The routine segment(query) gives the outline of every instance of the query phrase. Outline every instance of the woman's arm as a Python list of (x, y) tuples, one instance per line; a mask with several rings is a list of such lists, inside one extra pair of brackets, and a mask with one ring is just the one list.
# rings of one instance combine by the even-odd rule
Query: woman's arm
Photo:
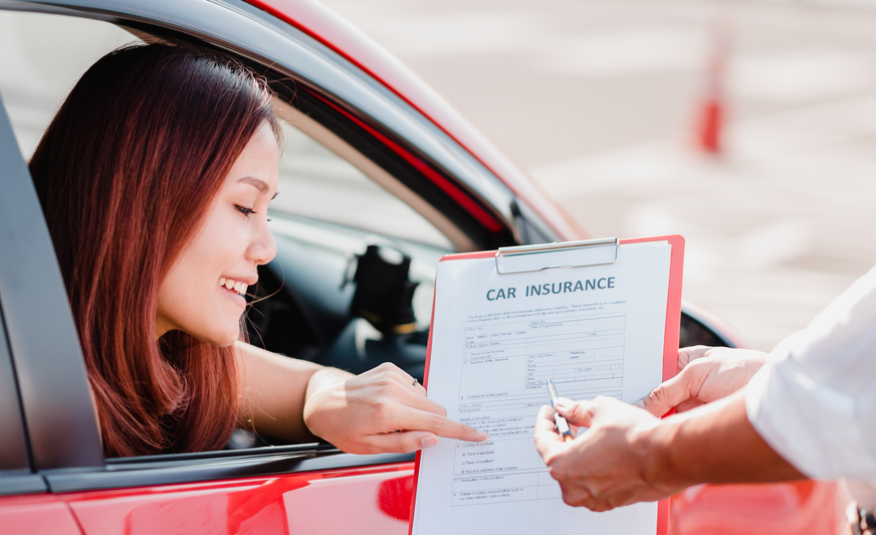
[(304, 442), (317, 439), (306, 427), (303, 417), (307, 389), (312, 377), (321, 370), (331, 370), (339, 381), (353, 376), (340, 370), (328, 369), (314, 363), (286, 357), (240, 342), (235, 344), (238, 355), (240, 382), (239, 426), (269, 436), (294, 442)]
[(394, 365), (386, 363), (358, 376), (339, 370), (274, 354), (243, 343), (236, 343), (240, 357), (242, 384), (240, 410), (241, 425), (267, 435), (292, 441), (304, 441), (319, 437), (350, 453), (410, 452), (437, 444), (439, 436), (471, 441), (482, 441), (488, 436), (471, 427), (446, 418), (446, 409), (426, 397), (425, 389), (408, 374)]

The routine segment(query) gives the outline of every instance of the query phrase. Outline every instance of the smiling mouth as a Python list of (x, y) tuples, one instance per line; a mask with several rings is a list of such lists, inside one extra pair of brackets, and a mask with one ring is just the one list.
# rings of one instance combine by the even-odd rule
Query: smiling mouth
[(245, 282), (237, 281), (232, 280), (234, 279), (227, 279), (223, 277), (219, 281), (220, 286), (226, 287), (225, 288), (230, 291), (233, 291), (242, 296), (244, 296), (248, 286)]

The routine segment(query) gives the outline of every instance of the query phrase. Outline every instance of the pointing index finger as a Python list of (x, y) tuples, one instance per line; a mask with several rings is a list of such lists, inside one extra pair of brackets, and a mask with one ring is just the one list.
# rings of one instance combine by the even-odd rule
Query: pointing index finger
[(405, 427), (409, 430), (423, 430), (432, 432), (441, 437), (457, 439), (462, 440), (479, 442), (484, 440), (488, 437), (487, 433), (478, 430), (466, 424), (456, 421), (434, 412), (417, 411), (416, 415), (412, 415), (411, 427)]

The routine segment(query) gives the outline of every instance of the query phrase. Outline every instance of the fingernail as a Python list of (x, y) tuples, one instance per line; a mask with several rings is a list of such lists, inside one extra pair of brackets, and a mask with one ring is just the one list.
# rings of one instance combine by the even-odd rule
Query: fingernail
[(484, 439), (488, 438), (488, 433), (483, 431), (477, 430), (478, 437)]
[(421, 439), (421, 445), (422, 449), (426, 449), (434, 446), (438, 444), (438, 438), (435, 436), (427, 436)]

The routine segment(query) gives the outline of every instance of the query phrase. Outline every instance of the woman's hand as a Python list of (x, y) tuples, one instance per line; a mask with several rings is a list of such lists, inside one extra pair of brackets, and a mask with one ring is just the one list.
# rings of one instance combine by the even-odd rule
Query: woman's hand
[(673, 408), (680, 412), (726, 397), (745, 386), (749, 380), (762, 366), (767, 358), (767, 354), (759, 351), (718, 347), (695, 346), (680, 349), (678, 356), (678, 374), (653, 390), (644, 400), (644, 408), (656, 416), (662, 416)]
[(462, 423), (446, 418), (446, 410), (440, 405), (426, 398), (426, 390), (414, 378), (393, 364), (385, 363), (360, 375), (352, 377), (342, 372), (328, 368), (315, 372), (308, 386), (304, 411), (304, 421), (311, 432), (349, 453), (367, 454), (387, 452), (401, 452), (406, 453), (436, 445), (439, 436), (470, 441), (483, 441), (488, 435)]

